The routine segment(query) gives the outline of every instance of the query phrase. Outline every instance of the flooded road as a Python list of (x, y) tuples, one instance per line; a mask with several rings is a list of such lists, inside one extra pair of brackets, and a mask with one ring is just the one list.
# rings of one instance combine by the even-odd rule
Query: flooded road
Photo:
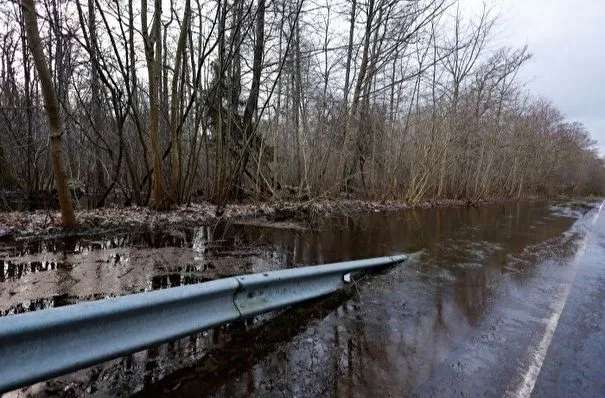
[(186, 396), (403, 396), (416, 394), (420, 396), (489, 395), (514, 394), (522, 380), (516, 380), (533, 357), (528, 347), (539, 346), (553, 297), (576, 276), (572, 262), (581, 247), (591, 213), (585, 215), (545, 204), (525, 203), (468, 208), (419, 209), (396, 213), (379, 213), (322, 220), (314, 229), (282, 224), (278, 228), (251, 223), (117, 235), (42, 242), (24, 242), (0, 247), (0, 316), (132, 293), (200, 282), (238, 274), (412, 252), (412, 261), (357, 283), (347, 291), (291, 309), (220, 327), (37, 385), (23, 392), (44, 395), (146, 396), (155, 395)]

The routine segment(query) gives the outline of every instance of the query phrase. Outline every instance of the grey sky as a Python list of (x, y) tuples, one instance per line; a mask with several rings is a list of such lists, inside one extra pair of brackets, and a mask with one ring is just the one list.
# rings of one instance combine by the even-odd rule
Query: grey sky
[(585, 124), (598, 145), (601, 155), (605, 155), (605, 1), (599, 0), (499, 0), (497, 6), (500, 10), (502, 44), (508, 43), (520, 46), (527, 43), (533, 58), (523, 72), (522, 76), (528, 83), (528, 89), (536, 95), (548, 98), (565, 114), (570, 121), (578, 121)]

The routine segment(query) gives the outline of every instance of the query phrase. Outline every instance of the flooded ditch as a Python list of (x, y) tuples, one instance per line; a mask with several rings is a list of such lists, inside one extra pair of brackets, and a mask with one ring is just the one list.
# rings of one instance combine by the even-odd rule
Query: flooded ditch
[(489, 312), (495, 292), (508, 284), (521, 284), (532, 275), (535, 265), (550, 257), (563, 258), (572, 254), (575, 248), (572, 226), (580, 214), (537, 203), (489, 205), (477, 208), (434, 208), (370, 214), (324, 219), (311, 229), (298, 225), (277, 225), (253, 221), (181, 229), (176, 225), (164, 231), (141, 231), (42, 241), (26, 240), (0, 245), (0, 316), (44, 309), (90, 300), (207, 281), (233, 275), (403, 253), (415, 253), (409, 263), (364, 280), (344, 292), (291, 309), (216, 328), (37, 385), (12, 395), (117, 396), (141, 395), (210, 396), (360, 396), (408, 393), (429, 378), (433, 369), (447, 357), (449, 350)]

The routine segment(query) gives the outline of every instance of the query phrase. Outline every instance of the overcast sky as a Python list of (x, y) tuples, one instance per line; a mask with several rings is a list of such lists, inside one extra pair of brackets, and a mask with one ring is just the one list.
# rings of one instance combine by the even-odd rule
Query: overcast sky
[(528, 84), (528, 89), (536, 95), (548, 98), (565, 114), (570, 121), (579, 121), (585, 124), (598, 144), (601, 155), (605, 155), (605, 0), (494, 0), (499, 10), (500, 18), (499, 38), (503, 45), (507, 43), (522, 47), (526, 42), (533, 57), (521, 75)]

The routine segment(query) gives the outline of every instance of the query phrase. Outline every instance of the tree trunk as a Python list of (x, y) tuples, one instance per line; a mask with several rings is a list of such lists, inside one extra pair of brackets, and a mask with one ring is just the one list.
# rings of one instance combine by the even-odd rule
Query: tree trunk
[(2, 146), (0, 144), (0, 189), (5, 188), (14, 188), (20, 186), (12, 171), (10, 166), (7, 161), (5, 157), (4, 151)]
[(179, 111), (183, 90), (185, 86), (184, 82), (181, 82), (179, 91), (179, 77), (181, 74), (181, 67), (185, 54), (186, 41), (191, 11), (190, 0), (186, 0), (184, 14), (176, 52), (171, 91), (171, 182), (171, 194), (175, 203), (181, 203), (182, 198), (181, 193), (181, 176), (182, 172), (181, 161), (181, 142), (178, 129), (181, 120)]
[(352, 0), (350, 17), (349, 36), (347, 48), (346, 68), (345, 72), (344, 93), (344, 101), (346, 106), (348, 107), (348, 97), (350, 86), (350, 79), (352, 59), (353, 54), (354, 40), (355, 23), (357, 8), (357, 0)]
[[(374, 18), (374, 10), (375, 0), (369, 0), (361, 62), (353, 95), (350, 114), (347, 119), (343, 149), (343, 153), (341, 159), (338, 170), (342, 175), (345, 191), (348, 191), (351, 180), (355, 172), (356, 163), (355, 163), (356, 149), (351, 148), (357, 143), (359, 131), (359, 105), (362, 89), (365, 82), (368, 69), (368, 62), (370, 45)], [(350, 151), (354, 151), (355, 153), (351, 155)], [(353, 127), (350, 123), (354, 123)]]
[(150, 37), (148, 33), (147, 20), (147, 0), (142, 0), (142, 9), (141, 13), (142, 27), (149, 81), (150, 130), (149, 128), (150, 140), (150, 149), (153, 161), (151, 206), (160, 209), (164, 209), (167, 204), (164, 197), (163, 177), (162, 166), (162, 157), (159, 140), (159, 119), (161, 75), (160, 70), (162, 57), (161, 28), (160, 20), (162, 0), (155, 0), (154, 5), (154, 16)]
[[(92, 132), (100, 134), (99, 129), (101, 125), (101, 107), (99, 73), (98, 45), (96, 23), (95, 17), (96, 13), (95, 0), (88, 0), (88, 10), (90, 42), (91, 80), (91, 114)], [(101, 141), (100, 136), (96, 138), (95, 153), (95, 176), (94, 181), (95, 185), (94, 194), (94, 207), (99, 208), (103, 203), (103, 192), (105, 189), (105, 182), (103, 166), (101, 158)]]
[(52, 82), (52, 78), (47, 64), (42, 49), (35, 7), (34, 0), (23, 0), (21, 2), (28, 42), (34, 63), (40, 79), (43, 98), (47, 113), (47, 120), (49, 129), (50, 147), (51, 158), (55, 183), (57, 189), (62, 218), (62, 224), (64, 228), (69, 228), (74, 226), (76, 221), (65, 172), (63, 162), (63, 158), (61, 144), (62, 133), (59, 104)]
[(240, 157), (237, 167), (228, 184), (219, 204), (219, 209), (222, 209), (231, 195), (235, 192), (244, 175), (247, 171), (247, 165), (249, 160), (256, 131), (255, 121), (254, 118), (258, 109), (258, 101), (260, 93), (260, 87), (263, 64), (263, 59), (265, 44), (264, 28), (266, 4), (266, 0), (259, 0), (256, 16), (255, 41), (253, 53), (252, 79), (250, 91), (246, 103), (242, 120), (243, 132)]

